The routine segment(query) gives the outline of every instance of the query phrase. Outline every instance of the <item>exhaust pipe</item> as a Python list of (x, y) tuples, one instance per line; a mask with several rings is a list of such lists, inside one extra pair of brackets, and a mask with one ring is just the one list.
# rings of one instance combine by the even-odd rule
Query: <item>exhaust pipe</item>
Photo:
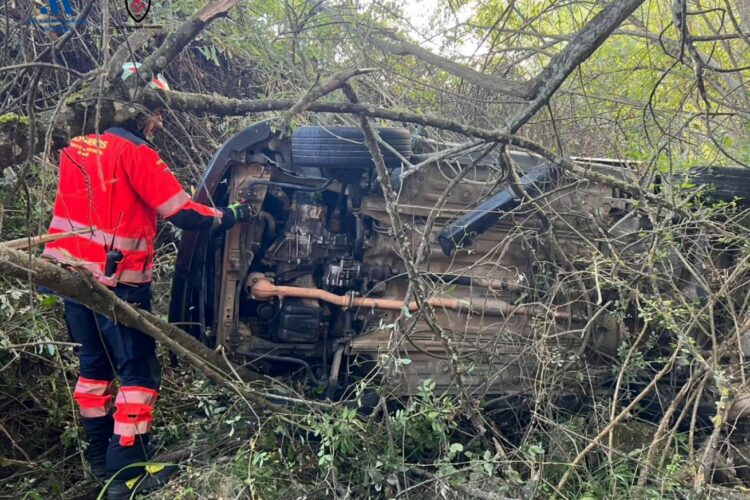
[[(353, 294), (339, 295), (321, 289), (286, 286), (276, 286), (264, 275), (254, 274), (249, 277), (249, 287), (251, 298), (258, 301), (266, 301), (276, 297), (280, 298), (289, 297), (320, 300), (340, 307), (345, 310), (356, 308), (368, 308), (401, 311), (406, 304), (403, 300), (359, 297)], [(532, 316), (545, 314), (548, 310), (539, 306), (523, 305), (514, 306), (504, 301), (495, 299), (483, 299), (474, 303), (468, 300), (452, 298), (433, 298), (428, 299), (428, 303), (435, 308), (442, 308), (467, 313), (483, 314), (489, 316), (506, 316), (517, 315)], [(553, 311), (554, 317), (564, 319), (570, 318), (570, 313)], [(413, 301), (408, 304), (408, 310), (413, 313), (419, 309), (418, 304)]]

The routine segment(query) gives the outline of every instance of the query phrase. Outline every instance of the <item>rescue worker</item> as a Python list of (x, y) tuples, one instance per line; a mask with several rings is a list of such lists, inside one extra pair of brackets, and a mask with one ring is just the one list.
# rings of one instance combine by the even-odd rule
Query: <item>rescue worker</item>
[[(217, 208), (193, 202), (147, 139), (163, 125), (160, 111), (143, 114), (120, 127), (109, 128), (102, 133), (76, 137), (61, 152), (58, 187), (49, 234), (86, 228), (91, 231), (47, 243), (43, 255), (76, 268), (85, 268), (120, 298), (150, 312), (152, 271), (157, 215), (185, 230), (209, 229), (224, 230), (250, 218), (250, 209), (245, 205)], [(148, 461), (152, 413), (159, 394), (160, 372), (154, 339), (141, 332), (98, 314), (67, 298), (64, 302), (66, 323), (72, 340), (82, 345), (77, 351), (80, 363), (80, 373), (74, 393), (88, 442), (87, 457), (93, 474), (101, 481), (114, 476), (108, 491), (109, 499), (130, 498), (135, 491), (144, 491), (162, 485), (175, 470), (127, 466)], [(123, 78), (131, 77), (139, 65), (127, 62), (123, 67)], [(150, 82), (153, 87), (169, 90), (167, 83), (160, 74)], [(119, 377), (121, 384), (115, 395), (114, 377)]]

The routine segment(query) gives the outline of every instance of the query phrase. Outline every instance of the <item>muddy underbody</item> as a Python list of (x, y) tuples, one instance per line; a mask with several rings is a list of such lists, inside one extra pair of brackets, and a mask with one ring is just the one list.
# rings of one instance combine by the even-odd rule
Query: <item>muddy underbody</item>
[[(454, 394), (459, 386), (479, 397), (550, 392), (561, 397), (610, 390), (623, 339), (640, 324), (635, 310), (630, 316), (617, 313), (618, 295), (597, 283), (592, 265), (602, 256), (632, 256), (644, 250), (639, 234), (652, 223), (638, 211), (632, 196), (606, 184), (571, 178), (541, 158), (513, 151), (509, 160), (534, 199), (522, 201), (519, 191), (509, 191), (509, 161), (498, 155), (460, 155), (449, 160), (417, 161), (434, 153), (435, 147), (422, 144), (408, 152), (421, 167), (407, 173), (397, 158), (387, 162), (397, 202), (388, 208), (374, 168), (357, 158), (350, 169), (345, 157), (349, 150), (319, 151), (324, 161), (300, 159), (291, 138), (281, 139), (262, 127), (241, 140), (229, 141), (214, 159), (199, 197), (221, 204), (244, 200), (256, 215), (251, 223), (238, 225), (219, 238), (206, 234), (182, 239), (171, 317), (212, 346), (223, 345), (233, 360), (274, 375), (296, 370), (334, 398), (355, 381), (370, 376), (398, 395), (414, 394), (427, 379), (433, 382), (438, 393)], [(603, 174), (640, 183), (634, 166), (612, 160), (589, 160), (580, 164)], [(419, 296), (411, 285), (404, 259), (411, 259), (428, 295)], [(683, 273), (678, 261), (666, 257), (660, 265), (664, 273)], [(408, 231), (395, 235), (389, 210), (394, 210)], [(700, 294), (693, 280), (676, 280), (686, 294)], [(429, 322), (428, 306), (436, 319)]]

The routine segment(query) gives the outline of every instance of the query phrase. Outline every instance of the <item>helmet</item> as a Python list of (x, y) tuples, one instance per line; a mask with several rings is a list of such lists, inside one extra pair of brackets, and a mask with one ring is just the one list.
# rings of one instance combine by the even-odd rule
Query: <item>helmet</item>
[[(153, 88), (167, 91), (171, 90), (166, 80), (163, 75), (159, 73), (153, 77), (149, 85)], [(121, 76), (122, 80), (126, 79), (131, 75), (136, 73), (136, 70), (142, 65), (139, 63), (131, 62), (127, 62), (122, 65), (123, 70)]]

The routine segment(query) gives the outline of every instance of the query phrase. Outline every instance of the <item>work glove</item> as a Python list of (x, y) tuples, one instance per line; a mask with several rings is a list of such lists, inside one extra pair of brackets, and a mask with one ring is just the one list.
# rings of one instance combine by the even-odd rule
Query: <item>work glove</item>
[(252, 218), (252, 212), (249, 206), (243, 203), (238, 202), (226, 207), (217, 208), (222, 212), (223, 215), (219, 226), (213, 229), (221, 231), (230, 229), (238, 222), (249, 222)]
[(253, 214), (250, 208), (247, 204), (237, 202), (233, 204), (228, 207), (232, 212), (233, 215), (236, 222), (249, 222), (252, 218)]

